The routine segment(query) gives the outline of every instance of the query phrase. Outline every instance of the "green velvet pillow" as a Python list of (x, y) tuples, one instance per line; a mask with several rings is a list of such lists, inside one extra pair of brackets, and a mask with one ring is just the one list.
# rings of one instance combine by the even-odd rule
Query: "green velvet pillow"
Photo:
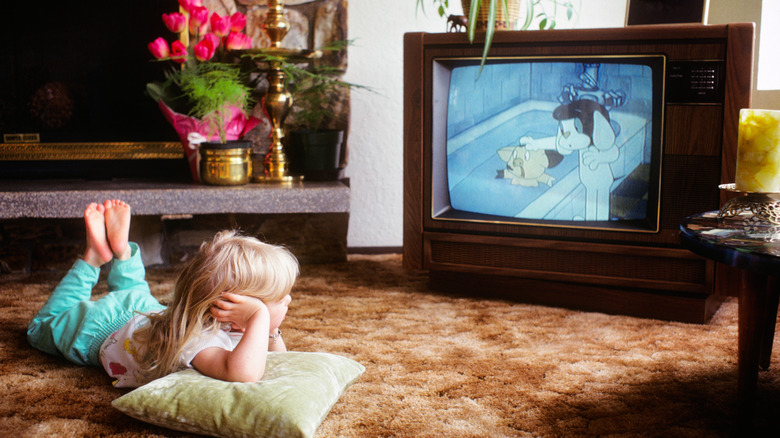
[(192, 369), (181, 371), (153, 381), (122, 396), (111, 403), (115, 408), (136, 419), (179, 431), (225, 437), (249, 436), (270, 437), (311, 437), (341, 395), (365, 370), (364, 366), (348, 358), (326, 353), (292, 352), (272, 353), (268, 356), (265, 374), (262, 380), (256, 383), (231, 383), (207, 377)]

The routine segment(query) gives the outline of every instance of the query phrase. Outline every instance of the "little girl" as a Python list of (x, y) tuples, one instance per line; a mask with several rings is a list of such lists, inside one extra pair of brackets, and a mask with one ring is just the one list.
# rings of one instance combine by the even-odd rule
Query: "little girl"
[[(130, 206), (120, 200), (111, 200), (101, 204), (91, 203), (84, 212), (87, 232), (87, 247), (82, 258), (77, 260), (29, 325), (27, 337), (32, 346), (49, 354), (60, 355), (77, 364), (102, 366), (115, 381), (115, 387), (135, 387), (183, 368), (192, 367), (209, 377), (236, 382), (256, 382), (264, 375), (267, 351), (286, 351), (279, 327), (284, 319), (291, 299), (289, 294), (299, 272), (297, 260), (289, 251), (231, 231), (219, 232), (211, 242), (204, 244), (176, 281), (173, 300), (167, 309), (150, 294), (138, 246), (128, 240), (131, 212)], [(97, 301), (90, 300), (92, 289), (98, 281), (101, 266), (111, 261), (107, 278), (109, 293)]]

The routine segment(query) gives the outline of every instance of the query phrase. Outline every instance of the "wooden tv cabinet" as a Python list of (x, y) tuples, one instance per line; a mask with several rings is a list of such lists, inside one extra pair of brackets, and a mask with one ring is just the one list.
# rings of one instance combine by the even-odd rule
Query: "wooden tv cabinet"
[[(739, 110), (751, 106), (755, 25), (749, 22), (724, 25), (631, 26), (626, 28), (508, 32), (496, 32), (490, 55), (504, 61), (546, 58), (559, 61), (569, 58), (588, 59), (613, 56), (665, 56), (663, 116), (652, 119), (653, 127), (662, 124), (657, 228), (636, 232), (519, 220), (508, 217), (463, 215), (442, 199), (449, 200), (446, 187), (447, 121), (447, 72), (448, 65), (481, 57), (481, 44), (470, 44), (463, 33), (432, 34), (411, 32), (405, 36), (404, 89), (404, 266), (429, 271), (432, 288), (475, 296), (497, 296), (532, 303), (653, 318), (700, 323), (708, 321), (725, 297), (736, 294), (737, 276), (728, 267), (718, 266), (679, 247), (679, 223), (689, 215), (719, 209), (727, 196), (717, 186), (734, 181)], [(701, 93), (695, 80), (701, 71), (712, 72), (716, 80), (712, 88)], [(652, 141), (653, 153), (660, 142)]]

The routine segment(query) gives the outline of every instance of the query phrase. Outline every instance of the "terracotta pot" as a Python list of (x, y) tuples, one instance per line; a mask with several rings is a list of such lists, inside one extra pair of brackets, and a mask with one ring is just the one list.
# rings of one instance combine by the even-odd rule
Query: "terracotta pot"
[[(523, 0), (507, 0), (508, 11), (504, 11), (503, 0), (492, 0), (497, 2), (496, 20), (495, 27), (496, 30), (511, 30), (516, 29), (518, 20), (520, 13), (520, 7)], [(477, 16), (477, 20), (475, 24), (475, 30), (480, 31), (485, 31), (487, 27), (490, 0), (482, 0)], [(461, 0), (464, 14), (467, 18), (469, 16), (471, 7), (472, 0)]]

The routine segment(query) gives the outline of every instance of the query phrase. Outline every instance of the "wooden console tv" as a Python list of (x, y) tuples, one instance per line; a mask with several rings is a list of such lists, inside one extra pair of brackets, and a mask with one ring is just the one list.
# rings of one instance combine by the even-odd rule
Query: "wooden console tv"
[(524, 302), (688, 322), (706, 322), (735, 285), (735, 273), (679, 247), (679, 223), (685, 216), (719, 209), (725, 197), (717, 185), (734, 181), (739, 109), (751, 107), (754, 23), (723, 25), (665, 25), (607, 29), (496, 32), (488, 62), (504, 62), (584, 60), (592, 59), (661, 57), (662, 80), (654, 79), (653, 88), (662, 90), (661, 109), (653, 115), (653, 149), (658, 155), (651, 169), (647, 224), (636, 228), (615, 226), (609, 221), (599, 223), (513, 219), (461, 211), (449, 204), (446, 125), (450, 71), (455, 66), (478, 62), (483, 47), (479, 41), (470, 45), (464, 33), (407, 33), (404, 42), (404, 218), (403, 257), (405, 268), (428, 269), (432, 288), (456, 294), (503, 297)]

